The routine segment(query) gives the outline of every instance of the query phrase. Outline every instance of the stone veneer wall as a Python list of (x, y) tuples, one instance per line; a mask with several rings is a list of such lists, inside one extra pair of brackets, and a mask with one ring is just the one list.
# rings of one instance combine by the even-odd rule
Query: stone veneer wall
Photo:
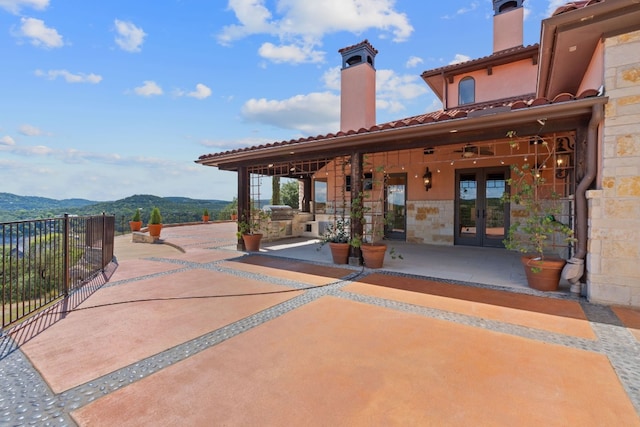
[(602, 164), (602, 189), (588, 191), (590, 219), (587, 266), (588, 270), (587, 293), (591, 301), (640, 307), (640, 30), (608, 39), (605, 43), (605, 87), (609, 102), (605, 109), (605, 119), (603, 131)]
[(435, 201), (407, 201), (407, 241), (413, 243), (417, 243), (443, 245), (453, 245), (454, 241), (454, 200), (437, 200)]

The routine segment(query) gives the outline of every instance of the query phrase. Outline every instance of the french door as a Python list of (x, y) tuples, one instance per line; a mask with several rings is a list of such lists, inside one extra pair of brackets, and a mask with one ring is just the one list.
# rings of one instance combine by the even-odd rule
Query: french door
[(390, 174), (386, 179), (385, 202), (385, 215), (387, 219), (385, 230), (385, 237), (389, 239), (398, 240), (406, 240), (406, 196), (407, 174), (401, 173), (399, 174)]
[(507, 180), (509, 176), (509, 167), (500, 167), (496, 168), (464, 169), (456, 171), (455, 227), (454, 244), (493, 247), (504, 247), (503, 243), (509, 226), (509, 204), (502, 201), (502, 197), (507, 188)]

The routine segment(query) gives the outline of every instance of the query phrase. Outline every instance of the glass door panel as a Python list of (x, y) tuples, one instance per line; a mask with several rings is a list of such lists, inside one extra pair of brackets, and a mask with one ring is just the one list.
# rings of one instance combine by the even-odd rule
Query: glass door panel
[(503, 246), (502, 240), (505, 238), (505, 203), (501, 200), (506, 188), (506, 176), (505, 172), (486, 173), (485, 186), (485, 225), (484, 246)]
[(387, 220), (385, 230), (385, 237), (390, 239), (401, 240), (405, 240), (406, 238), (406, 174), (390, 174), (386, 181), (385, 204), (385, 213)]
[(478, 184), (475, 172), (470, 174), (464, 174), (460, 175), (458, 186), (459, 201), (458, 206), (459, 229), (460, 237), (475, 239), (477, 236), (477, 192)]

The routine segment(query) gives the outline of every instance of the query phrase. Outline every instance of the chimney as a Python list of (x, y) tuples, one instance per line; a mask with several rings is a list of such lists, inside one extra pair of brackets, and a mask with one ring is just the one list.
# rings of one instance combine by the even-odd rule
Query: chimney
[(524, 0), (493, 0), (494, 14), (494, 43), (493, 52), (495, 53), (503, 50), (521, 46), (523, 45), (523, 30), (524, 10), (523, 6)]
[(376, 124), (376, 83), (375, 57), (378, 51), (365, 39), (362, 43), (338, 50), (342, 57), (341, 84), (341, 103), (340, 130), (344, 132), (351, 130), (357, 131), (362, 128), (370, 128)]

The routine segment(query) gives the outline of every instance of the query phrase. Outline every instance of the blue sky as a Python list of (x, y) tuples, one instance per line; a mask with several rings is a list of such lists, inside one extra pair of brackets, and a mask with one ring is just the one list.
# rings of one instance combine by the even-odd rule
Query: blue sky
[[(166, 0), (155, 2), (127, 0), (90, 1), (82, 0), (0, 0), (0, 191), (22, 195), (99, 200), (114, 200), (136, 194), (230, 200), (236, 193), (236, 174), (193, 163), (200, 155), (247, 146), (333, 132), (339, 129), (339, 49), (367, 39), (377, 50), (377, 122), (384, 122), (435, 110), (442, 107), (419, 76), (423, 71), (492, 54), (493, 3), (488, 0), (451, 0), (444, 2), (405, 0)], [(526, 0), (525, 5), (524, 43), (528, 45), (539, 42), (540, 21), (563, 2), (555, 0)]]

